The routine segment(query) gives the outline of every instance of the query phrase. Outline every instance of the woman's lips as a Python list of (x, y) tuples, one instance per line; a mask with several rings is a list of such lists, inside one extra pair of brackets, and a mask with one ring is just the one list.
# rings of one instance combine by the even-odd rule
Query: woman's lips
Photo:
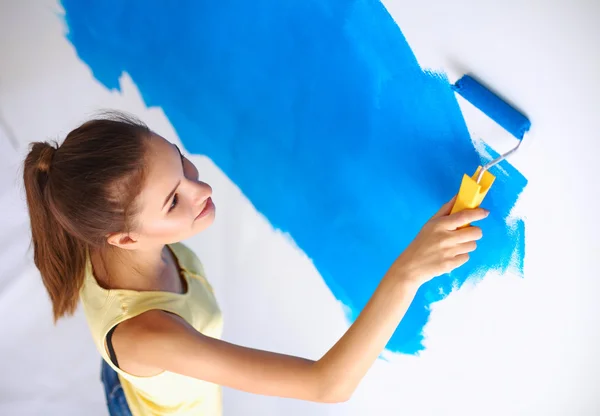
[(206, 201), (204, 206), (200, 213), (199, 213), (195, 219), (196, 220), (205, 216), (206, 215), (213, 209), (214, 205), (210, 196)]

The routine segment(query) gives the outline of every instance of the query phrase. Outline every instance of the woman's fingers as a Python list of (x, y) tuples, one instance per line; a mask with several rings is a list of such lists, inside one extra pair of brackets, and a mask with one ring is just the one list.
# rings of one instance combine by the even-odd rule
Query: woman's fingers
[(464, 253), (466, 254), (461, 254), (456, 256), (453, 261), (454, 261), (454, 268), (457, 268), (463, 265), (468, 262), (470, 258), (469, 255), (469, 254)]
[(460, 244), (456, 245), (455, 247), (452, 251), (454, 252), (455, 257), (461, 255), (470, 253), (476, 250), (478, 244), (474, 241), (470, 241)]
[(476, 241), (481, 239), (483, 235), (481, 228), (474, 226), (470, 226), (465, 228), (457, 230), (451, 232), (451, 236), (449, 239), (449, 244), (456, 245), (473, 241)]
[(447, 216), (440, 221), (447, 230), (455, 230), (466, 225), (476, 221), (481, 220), (485, 218), (489, 215), (489, 211), (482, 208), (477, 208), (475, 209), (467, 209)]

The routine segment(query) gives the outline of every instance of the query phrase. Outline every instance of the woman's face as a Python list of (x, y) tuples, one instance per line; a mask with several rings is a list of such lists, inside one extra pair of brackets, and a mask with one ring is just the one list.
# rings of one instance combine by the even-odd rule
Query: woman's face
[(204, 230), (213, 223), (215, 215), (215, 207), (211, 199), (212, 189), (209, 185), (198, 180), (198, 170), (191, 162), (181, 154), (177, 146), (157, 135), (153, 135), (149, 141), (149, 147), (147, 155), (147, 168), (146, 181), (138, 199), (140, 210), (136, 218), (135, 232), (133, 238), (137, 240), (138, 248), (147, 247), (178, 242), (188, 238)]

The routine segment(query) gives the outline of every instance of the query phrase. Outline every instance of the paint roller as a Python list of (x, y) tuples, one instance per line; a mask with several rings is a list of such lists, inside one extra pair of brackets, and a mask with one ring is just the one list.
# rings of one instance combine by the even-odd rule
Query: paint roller
[(531, 126), (529, 119), (489, 89), (471, 75), (464, 75), (451, 86), (452, 89), (504, 129), (518, 140), (517, 145), (483, 166), (479, 166), (473, 176), (464, 175), (460, 187), (456, 200), (451, 212), (454, 213), (466, 209), (478, 208), (495, 180), (495, 176), (490, 173), (489, 169), (507, 158), (518, 150)]

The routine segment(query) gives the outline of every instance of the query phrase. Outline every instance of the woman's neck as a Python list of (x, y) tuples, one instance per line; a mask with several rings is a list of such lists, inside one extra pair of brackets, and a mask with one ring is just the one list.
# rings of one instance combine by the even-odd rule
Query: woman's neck
[(163, 245), (158, 247), (142, 250), (126, 250), (110, 246), (106, 248), (95, 250), (90, 254), (95, 277), (99, 284), (107, 289), (125, 289), (142, 291), (147, 290), (154, 290), (159, 287), (164, 275), (169, 271), (169, 266), (173, 264), (167, 247)]

